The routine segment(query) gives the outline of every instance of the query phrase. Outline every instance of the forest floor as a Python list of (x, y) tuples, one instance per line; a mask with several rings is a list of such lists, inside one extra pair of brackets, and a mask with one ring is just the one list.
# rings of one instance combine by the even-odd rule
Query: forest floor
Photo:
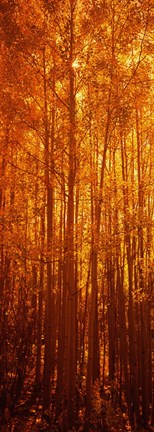
[[(96, 405), (93, 409), (89, 418), (85, 418), (84, 413), (84, 409), (81, 409), (79, 412), (78, 420), (75, 427), (71, 430), (64, 429), (62, 425), (62, 418), (58, 418), (58, 422), (56, 422), (53, 414), (48, 412), (42, 415), (42, 407), (39, 396), (34, 403), (28, 404), (28, 401), (20, 403), (9, 421), (4, 423), (0, 425), (0, 432), (65, 432), (88, 432), (93, 432), (97, 431), (108, 432), (144, 432), (145, 430), (142, 426), (136, 428), (130, 425), (128, 417), (127, 412), (123, 412), (123, 410), (119, 408), (114, 406), (111, 402), (102, 399), (101, 403), (101, 407), (96, 406), (98, 401), (95, 400)], [(154, 429), (149, 427), (146, 431), (154, 431)]]
[[(0, 432), (63, 432), (63, 428), (59, 425), (42, 417), (41, 410), (34, 407), (30, 410), (29, 415), (17, 416), (13, 417), (10, 424), (4, 426), (4, 425), (0, 427)], [(135, 428), (131, 427), (131, 426), (126, 416), (121, 414), (120, 412), (116, 411), (114, 417), (111, 419), (110, 417), (110, 423), (104, 419), (98, 416), (98, 414), (94, 412), (89, 420), (85, 424), (79, 425), (75, 428), (67, 432), (93, 432), (97, 431), (108, 432), (143, 432), (149, 430), (149, 431), (154, 429), (150, 428), (146, 429), (146, 430), (142, 427)]]
[[(63, 432), (63, 428), (57, 425), (53, 425), (51, 421), (50, 425), (46, 420), (42, 419), (42, 416), (37, 412), (33, 413), (30, 413), (29, 416), (17, 417), (12, 418), (11, 423), (0, 426), (0, 432)], [(146, 429), (141, 426), (136, 428), (131, 427), (129, 423), (126, 419), (121, 420), (121, 415), (118, 419), (118, 415), (116, 413), (116, 422), (112, 421), (117, 425), (111, 426), (103, 425), (103, 421), (97, 417), (90, 422), (89, 421), (89, 426), (83, 425), (68, 431), (69, 432), (93, 432), (97, 431), (104, 432), (135, 432), (154, 431), (154, 429), (150, 427)]]
[(150, 426), (145, 429), (141, 425), (137, 427), (131, 425), (129, 421), (126, 405), (122, 397), (122, 401), (120, 408), (116, 393), (112, 393), (112, 398), (110, 393), (111, 388), (108, 387), (100, 393), (100, 387), (96, 384), (93, 389), (92, 400), (92, 409), (88, 419), (85, 415), (85, 396), (82, 391), (78, 389), (76, 396), (76, 400), (78, 400), (77, 410), (78, 414), (75, 427), (71, 430), (64, 427), (65, 421), (65, 414), (63, 411), (56, 422), (55, 417), (55, 388), (51, 395), (51, 410), (43, 413), (42, 408), (42, 390), (37, 388), (32, 390), (31, 386), (24, 392), (18, 402), (14, 407), (11, 414), (6, 411), (6, 417), (0, 419), (0, 432), (93, 432), (97, 431), (108, 432), (139, 432), (150, 431), (154, 432), (154, 428), (150, 427)]

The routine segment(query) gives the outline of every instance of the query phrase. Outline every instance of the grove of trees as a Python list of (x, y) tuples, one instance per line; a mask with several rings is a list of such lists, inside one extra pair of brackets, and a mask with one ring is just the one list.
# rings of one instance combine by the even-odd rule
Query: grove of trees
[[(90, 419), (97, 391), (104, 402), (109, 398), (111, 405), (125, 409), (132, 427), (154, 425), (154, 295), (153, 291), (154, 279), (154, 117), (153, 105), (154, 89), (153, 43), (154, 37), (152, 0), (16, 0), (1, 0), (0, 5), (0, 115), (0, 382), (7, 394), (7, 405), (13, 410), (29, 387), (41, 395), (42, 411), (52, 418), (60, 431), (83, 430), (90, 431)], [(111, 430), (111, 425), (104, 421), (98, 430)], [(100, 413), (100, 418), (107, 415)]]

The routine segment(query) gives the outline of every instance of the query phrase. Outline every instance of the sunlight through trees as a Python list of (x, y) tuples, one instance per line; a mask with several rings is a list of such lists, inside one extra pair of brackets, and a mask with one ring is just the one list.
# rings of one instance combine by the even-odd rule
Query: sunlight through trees
[(35, 407), (36, 420), (30, 430), (54, 431), (133, 430), (138, 427), (154, 427), (154, 296), (153, 292), (154, 272), (154, 138), (153, 85), (154, 72), (153, 61), (153, 11), (152, 0), (139, 1), (123, 0), (30, 0), (1, 0), (0, 9), (1, 70), (0, 81), (0, 331), (0, 426), (12, 429), (10, 416), (15, 419), (22, 407)]

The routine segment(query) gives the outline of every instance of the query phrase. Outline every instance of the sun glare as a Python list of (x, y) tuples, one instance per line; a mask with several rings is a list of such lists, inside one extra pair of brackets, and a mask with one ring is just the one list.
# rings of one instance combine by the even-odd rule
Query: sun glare
[(72, 62), (72, 66), (74, 69), (78, 69), (79, 67), (79, 63), (78, 59), (75, 59), (73, 63)]

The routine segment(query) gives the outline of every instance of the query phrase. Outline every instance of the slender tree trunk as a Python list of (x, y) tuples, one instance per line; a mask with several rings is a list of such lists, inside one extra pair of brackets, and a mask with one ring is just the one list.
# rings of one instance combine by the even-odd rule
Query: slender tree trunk
[(75, 292), (75, 266), (74, 243), (74, 207), (75, 193), (74, 193), (76, 169), (76, 150), (75, 127), (75, 79), (73, 67), (74, 55), (74, 22), (75, 2), (74, 0), (70, 0), (70, 45), (69, 68), (69, 90), (70, 94), (69, 115), (69, 161), (68, 184), (68, 197), (67, 220), (67, 231), (66, 235), (67, 241), (67, 309), (67, 352), (66, 375), (67, 379), (66, 383), (67, 387), (67, 417), (68, 427), (72, 428), (75, 421), (75, 391), (76, 369), (76, 317)]
[(112, 257), (108, 258), (107, 259), (107, 269), (108, 289), (108, 300), (109, 304), (108, 309), (108, 324), (109, 344), (109, 379), (111, 382), (114, 381), (115, 375), (115, 342), (116, 322), (116, 303), (115, 296), (114, 275), (114, 269), (112, 261)]
[(130, 370), (131, 383), (132, 399), (134, 411), (138, 423), (139, 415), (139, 393), (138, 372), (138, 368), (137, 345), (137, 338), (135, 320), (134, 312), (133, 295), (133, 279), (132, 281), (133, 273), (133, 258), (131, 248), (131, 239), (129, 227), (129, 216), (127, 212), (129, 208), (128, 195), (128, 181), (127, 164), (127, 160), (126, 147), (125, 136), (123, 140), (121, 137), (121, 148), (122, 164), (123, 188), (124, 205), (125, 233), (125, 239), (127, 260), (128, 272), (129, 295), (128, 314), (128, 321), (129, 343)]
[(87, 370), (86, 391), (87, 395), (86, 404), (86, 411), (88, 416), (91, 409), (91, 391), (93, 367), (93, 358), (94, 354), (93, 349), (94, 328), (95, 324), (97, 303), (97, 292), (98, 288), (97, 283), (97, 273), (98, 255), (99, 239), (101, 220), (102, 195), (103, 191), (106, 159), (106, 155), (108, 146), (108, 142), (110, 121), (111, 118), (110, 107), (111, 89), (110, 87), (108, 98), (108, 103), (106, 124), (104, 142), (104, 147), (101, 168), (99, 188), (99, 193), (96, 202), (95, 208), (93, 208), (93, 198), (94, 200), (93, 191), (93, 185), (91, 185), (91, 196), (92, 226), (94, 224), (95, 228), (92, 232), (91, 254), (92, 258), (92, 276), (91, 274), (92, 284), (91, 300), (89, 320), (88, 337), (88, 361)]
[(45, 342), (44, 365), (43, 388), (43, 409), (49, 409), (50, 405), (50, 388), (51, 366), (51, 348), (52, 350), (51, 341), (51, 321), (52, 305), (51, 301), (52, 281), (52, 256), (51, 256), (53, 236), (52, 230), (53, 226), (53, 186), (51, 182), (50, 175), (50, 163), (49, 132), (48, 106), (47, 97), (47, 90), (46, 67), (46, 54), (44, 48), (43, 53), (44, 82), (44, 124), (45, 140), (44, 138), (45, 146), (45, 159), (46, 165), (45, 169), (46, 183), (47, 214), (47, 283), (45, 303)]
[(40, 245), (41, 250), (40, 257), (40, 266), (39, 283), (38, 302), (38, 306), (37, 327), (37, 345), (36, 364), (36, 384), (39, 384), (41, 381), (41, 356), (42, 338), (42, 334), (43, 314), (43, 295), (44, 275), (44, 251), (45, 231), (45, 207), (44, 207), (41, 215), (40, 232), (40, 236), (41, 240)]
[(84, 364), (85, 356), (85, 343), (86, 325), (86, 321), (88, 305), (88, 291), (90, 279), (90, 261), (92, 260), (89, 260), (89, 265), (87, 278), (86, 285), (85, 302), (84, 309), (83, 324), (83, 328), (81, 336), (81, 354), (82, 352), (81, 359), (80, 374), (82, 377), (83, 373)]
[[(129, 362), (128, 361), (128, 349), (127, 330), (126, 323), (125, 302), (125, 298), (123, 288), (123, 278), (124, 280), (123, 270), (120, 271), (119, 264), (117, 261), (117, 281), (118, 299), (119, 321), (119, 325), (120, 347), (120, 355), (121, 363), (123, 366), (124, 371), (125, 389), (126, 399), (128, 407), (130, 417), (131, 419), (131, 396), (130, 381), (130, 377), (128, 369)], [(118, 261), (118, 257), (117, 255), (117, 259)]]
[(144, 297), (145, 290), (144, 281), (143, 271), (144, 265), (144, 249), (143, 242), (144, 244), (143, 228), (144, 206), (143, 181), (143, 173), (142, 156), (143, 158), (142, 149), (142, 142), (140, 138), (139, 127), (139, 116), (138, 109), (136, 109), (136, 124), (137, 144), (138, 166), (138, 202), (139, 206), (138, 223), (138, 257), (139, 279), (139, 289), (143, 297), (140, 302), (140, 317), (141, 321), (140, 325), (141, 333), (141, 377), (142, 399), (142, 416), (145, 426), (148, 424), (149, 414), (149, 381), (148, 358), (149, 349), (148, 345), (147, 322), (147, 301)]
[[(62, 180), (61, 193), (61, 197), (63, 197), (64, 202), (61, 200), (60, 214), (59, 243), (61, 245), (60, 250), (60, 254), (58, 268), (58, 280), (59, 302), (58, 327), (58, 353), (57, 376), (56, 401), (56, 418), (58, 418), (60, 414), (62, 406), (62, 400), (64, 397), (65, 390), (64, 373), (64, 363), (66, 366), (66, 343), (67, 345), (66, 336), (66, 304), (67, 300), (66, 277), (66, 251), (64, 247), (64, 258), (62, 255), (62, 246), (63, 236), (65, 240), (65, 227), (66, 213), (65, 206), (66, 208), (65, 197), (65, 186), (63, 170), (61, 174)], [(62, 155), (61, 167), (63, 167), (63, 157)]]

